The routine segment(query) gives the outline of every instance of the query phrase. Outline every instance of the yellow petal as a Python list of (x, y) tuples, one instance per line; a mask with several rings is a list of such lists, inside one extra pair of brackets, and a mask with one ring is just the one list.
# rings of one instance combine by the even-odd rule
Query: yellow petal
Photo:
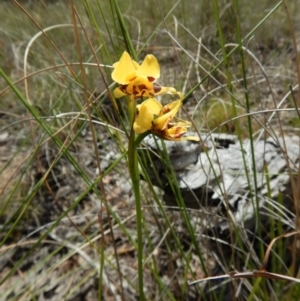
[(171, 87), (169, 87), (157, 86), (157, 91), (155, 91), (155, 95), (166, 94), (176, 94), (178, 93), (175, 88)]
[(128, 95), (133, 95), (134, 93), (134, 87), (133, 82), (130, 82), (126, 87), (124, 91), (124, 93), (126, 93)]
[(128, 95), (124, 93), (120, 88), (116, 88), (113, 92), (115, 98), (120, 98), (126, 95)]
[(153, 115), (158, 115), (161, 110), (162, 110), (162, 104), (154, 98), (149, 98), (141, 104), (141, 106), (145, 106)]
[(113, 65), (114, 69), (111, 76), (114, 81), (122, 85), (128, 84), (128, 83), (136, 77), (136, 70), (140, 67), (137, 62), (131, 59), (130, 55), (125, 51), (118, 62)]
[(159, 64), (157, 60), (152, 54), (146, 56), (140, 67), (137, 71), (138, 76), (146, 77), (147, 78), (152, 82), (156, 79), (160, 77), (160, 68)]
[(134, 87), (134, 95), (137, 97), (145, 96), (146, 97), (153, 96), (154, 94), (154, 90), (153, 83), (149, 82), (146, 78), (138, 77), (132, 82), (132, 83)]
[(171, 113), (175, 116), (180, 108), (181, 106), (181, 99), (178, 100), (173, 102), (172, 102), (164, 106), (160, 114), (163, 115), (169, 114)]
[(172, 141), (176, 142), (189, 140), (190, 141), (194, 141), (198, 142), (199, 140), (199, 138), (194, 136), (185, 136), (187, 137), (174, 138), (170, 137), (166, 138), (162, 138), (165, 140)]
[(161, 131), (154, 131), (154, 134), (165, 140), (174, 141), (184, 141), (186, 140), (199, 141), (199, 137), (193, 136), (181, 137), (186, 133), (187, 129), (185, 127), (173, 126), (175, 127)]
[(165, 130), (167, 136), (173, 138), (179, 138), (184, 134), (187, 132), (187, 128), (185, 127), (179, 126), (175, 125), (177, 126), (174, 126), (169, 129)]
[(140, 113), (136, 119), (133, 125), (133, 128), (136, 133), (140, 134), (145, 132), (151, 129), (152, 125), (152, 119), (153, 121), (152, 115), (147, 112), (146, 110), (142, 109)]
[(134, 123), (133, 127), (135, 132), (139, 134), (140, 134), (152, 129), (152, 123), (155, 117), (161, 110), (162, 106), (157, 100), (153, 98), (149, 98), (140, 105), (138, 106), (137, 107), (139, 111), (138, 115)]
[[(170, 125), (175, 126), (180, 126), (187, 127), (191, 127), (192, 123), (191, 125), (191, 122), (182, 120), (177, 118), (176, 117), (176, 123)], [(178, 123), (177, 121), (178, 119), (179, 121)]]
[(153, 122), (153, 128), (161, 130), (164, 130), (174, 117), (177, 113), (181, 106), (182, 99), (180, 99), (167, 105), (163, 107), (160, 113), (158, 118), (156, 118)]
[(196, 141), (196, 142), (200, 140), (199, 137), (193, 136), (185, 136), (187, 137), (182, 137), (179, 139), (183, 140), (187, 140)]

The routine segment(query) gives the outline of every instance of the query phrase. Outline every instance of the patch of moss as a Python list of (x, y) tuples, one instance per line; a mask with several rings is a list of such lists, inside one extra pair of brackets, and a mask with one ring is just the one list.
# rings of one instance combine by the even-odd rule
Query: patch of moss
[(291, 126), (298, 128), (300, 127), (300, 120), (298, 116), (297, 117), (291, 118), (289, 123), (290, 123)]
[[(206, 124), (210, 131), (213, 131), (219, 133), (238, 134), (239, 131), (244, 138), (249, 137), (249, 121), (245, 113), (244, 108), (237, 106), (233, 107), (232, 103), (218, 100), (210, 101), (209, 106), (205, 110), (206, 120)], [(255, 119), (251, 118), (251, 122), (252, 130), (255, 131), (260, 128), (259, 124)], [(238, 117), (242, 115), (244, 117)]]

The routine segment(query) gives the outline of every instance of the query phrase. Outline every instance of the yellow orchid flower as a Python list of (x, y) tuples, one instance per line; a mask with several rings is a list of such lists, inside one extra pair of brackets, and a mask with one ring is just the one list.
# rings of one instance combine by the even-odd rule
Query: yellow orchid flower
[(113, 64), (114, 69), (112, 73), (112, 79), (120, 85), (122, 85), (114, 90), (114, 96), (117, 98), (127, 95), (134, 95), (135, 98), (142, 97), (152, 97), (159, 94), (168, 93), (175, 94), (176, 90), (171, 87), (163, 87), (154, 83), (160, 76), (160, 67), (156, 58), (152, 55), (147, 55), (141, 65), (140, 65), (130, 57), (130, 55), (125, 51), (121, 57), (119, 61)]
[(137, 106), (138, 111), (138, 115), (134, 123), (133, 128), (136, 133), (141, 134), (145, 132), (150, 131), (157, 136), (163, 139), (168, 140), (175, 141), (190, 140), (199, 141), (199, 138), (194, 136), (182, 137), (187, 131), (187, 127), (191, 127), (191, 123), (187, 121), (172, 122), (175, 116), (179, 110), (182, 104), (182, 96), (180, 99), (176, 101), (170, 103), (164, 106), (154, 98), (150, 98), (146, 100), (141, 104)]

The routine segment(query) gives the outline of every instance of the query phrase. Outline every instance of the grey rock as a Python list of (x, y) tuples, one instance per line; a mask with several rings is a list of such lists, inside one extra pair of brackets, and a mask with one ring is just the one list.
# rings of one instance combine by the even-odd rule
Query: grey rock
[[(148, 173), (154, 184), (159, 186), (165, 190), (165, 198), (170, 202), (172, 195), (169, 186), (168, 174), (174, 172), (179, 187), (183, 194), (189, 191), (193, 193), (189, 197), (193, 196), (195, 204), (216, 205), (222, 203), (226, 209), (232, 211), (237, 222), (241, 223), (254, 216), (253, 199), (259, 199), (259, 207), (264, 207), (264, 198), (271, 197), (275, 200), (281, 192), (289, 191), (290, 179), (289, 170), (296, 172), (298, 167), (300, 138), (296, 136), (288, 136), (276, 138), (269, 137), (265, 140), (253, 141), (253, 153), (250, 139), (245, 139), (241, 144), (236, 136), (223, 134), (219, 135), (201, 135), (201, 141), (197, 143), (191, 141), (175, 142), (163, 141), (151, 136), (143, 142), (152, 149), (152, 162), (148, 166)], [(172, 168), (166, 163), (171, 162)]]

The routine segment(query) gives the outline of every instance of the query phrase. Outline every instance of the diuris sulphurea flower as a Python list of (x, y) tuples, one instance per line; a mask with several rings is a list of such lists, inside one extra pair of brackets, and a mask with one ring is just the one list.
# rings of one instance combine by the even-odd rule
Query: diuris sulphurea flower
[(164, 106), (154, 98), (150, 98), (146, 100), (141, 104), (137, 106), (138, 114), (133, 125), (133, 128), (136, 133), (141, 134), (150, 131), (155, 135), (161, 138), (166, 140), (175, 141), (190, 140), (199, 141), (198, 137), (193, 136), (181, 137), (187, 132), (187, 128), (191, 126), (191, 122), (180, 120), (175, 117), (180, 108), (182, 104), (182, 98), (181, 93), (178, 93), (181, 98), (176, 101), (172, 102)]
[[(127, 52), (124, 52), (119, 61), (113, 64), (114, 69), (111, 76), (114, 81), (120, 85), (114, 91), (115, 98), (119, 98), (127, 95), (128, 105), (129, 121), (131, 126), (128, 144), (128, 166), (134, 194), (136, 206), (136, 210), (138, 265), (138, 273), (140, 300), (145, 301), (143, 280), (144, 272), (143, 268), (144, 264), (143, 259), (144, 255), (143, 248), (143, 236), (142, 231), (143, 227), (142, 220), (142, 207), (140, 189), (140, 178), (137, 148), (139, 144), (147, 135), (151, 133), (163, 139), (174, 141), (189, 140), (200, 141), (196, 136), (182, 137), (187, 131), (187, 127), (191, 126), (190, 122), (180, 120), (175, 117), (182, 104), (182, 94), (178, 92), (172, 87), (162, 87), (154, 82), (160, 77), (160, 67), (156, 58), (152, 55), (147, 55), (141, 64), (133, 60)], [(164, 106), (154, 98), (155, 95), (166, 94), (177, 94), (180, 98)], [(137, 98), (142, 98), (147, 98), (139, 106), (134, 100)]]
[(130, 57), (130, 55), (125, 51), (121, 57), (119, 61), (113, 64), (114, 70), (112, 73), (112, 79), (121, 85), (114, 90), (114, 96), (117, 98), (127, 95), (132, 95), (136, 98), (141, 97), (152, 97), (156, 95), (167, 93), (173, 94), (177, 93), (175, 89), (171, 87), (162, 87), (154, 82), (160, 77), (160, 67), (158, 62), (156, 58), (151, 54), (146, 56), (144, 60), (140, 65)]

